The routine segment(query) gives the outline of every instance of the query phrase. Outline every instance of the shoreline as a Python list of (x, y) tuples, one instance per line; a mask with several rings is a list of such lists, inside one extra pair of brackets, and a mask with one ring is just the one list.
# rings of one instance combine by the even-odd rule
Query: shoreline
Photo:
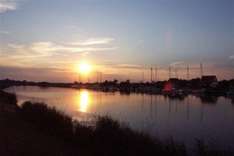
[(4, 80), (0, 80), (0, 88), (4, 88), (12, 86), (32, 86), (45, 87), (45, 88), (49, 87), (66, 88), (83, 89), (87, 89), (100, 91), (107, 92), (120, 92), (124, 94), (136, 93), (145, 94), (158, 94), (162, 95), (181, 96), (185, 96), (190, 94), (195, 95), (224, 96), (234, 98), (234, 79), (230, 80), (226, 80), (214, 82), (204, 82), (199, 78), (190, 80), (176, 79), (170, 79), (166, 81), (148, 82), (130, 82), (129, 80), (120, 82), (117, 80), (100, 82), (86, 83), (82, 83), (74, 82), (74, 83), (44, 82), (22, 81), (6, 79)]

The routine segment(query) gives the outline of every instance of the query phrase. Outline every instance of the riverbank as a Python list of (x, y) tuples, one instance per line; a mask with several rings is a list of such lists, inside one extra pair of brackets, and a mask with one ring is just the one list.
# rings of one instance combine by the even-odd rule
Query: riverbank
[[(174, 141), (163, 142), (157, 139), (149, 137), (145, 134), (134, 131), (122, 124), (107, 117), (101, 117), (94, 121), (94, 126), (91, 127), (72, 120), (71, 118), (43, 104), (27, 102), (21, 108), (17, 107), (14, 95), (2, 92), (0, 100), (5, 102), (0, 104), (6, 106), (14, 106), (14, 109), (10, 111), (4, 110), (1, 114), (1, 133), (0, 154), (3, 155), (85, 155), (145, 155), (157, 155), (184, 156), (188, 155), (185, 146), (174, 142)], [(206, 147), (202, 142), (198, 142), (195, 153), (198, 155), (226, 155), (230, 156), (232, 153), (218, 151)]]

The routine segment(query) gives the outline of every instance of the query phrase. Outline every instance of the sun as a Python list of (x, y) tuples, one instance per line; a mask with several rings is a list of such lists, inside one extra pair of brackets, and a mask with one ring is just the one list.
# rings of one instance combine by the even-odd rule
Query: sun
[(83, 62), (85, 61), (82, 62), (77, 65), (77, 69), (80, 74), (85, 75), (89, 74), (92, 70), (92, 68), (91, 64), (90, 64), (87, 62)]

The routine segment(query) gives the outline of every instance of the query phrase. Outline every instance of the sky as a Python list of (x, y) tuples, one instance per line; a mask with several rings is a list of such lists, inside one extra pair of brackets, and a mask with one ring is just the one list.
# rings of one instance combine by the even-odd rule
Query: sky
[(89, 77), (90, 81), (95, 81), (99, 72), (103, 73), (103, 79), (115, 79), (124, 80), (128, 79), (135, 81), (143, 80), (143, 72), (145, 81), (149, 80), (150, 74), (149, 67), (158, 68), (158, 80), (168, 79), (168, 69), (170, 65), (172, 69), (172, 75), (181, 78), (187, 78), (186, 67), (190, 66), (190, 78), (196, 77), (200, 76), (199, 65), (203, 62), (204, 70), (204, 75), (213, 74), (217, 75), (219, 79), (230, 79), (234, 78), (234, 0), (0, 0), (0, 79), (7, 78), (23, 80), (44, 81), (53, 81), (69, 82), (77, 80), (77, 72), (76, 65), (83, 61), (89, 62), (92, 66), (93, 70)]

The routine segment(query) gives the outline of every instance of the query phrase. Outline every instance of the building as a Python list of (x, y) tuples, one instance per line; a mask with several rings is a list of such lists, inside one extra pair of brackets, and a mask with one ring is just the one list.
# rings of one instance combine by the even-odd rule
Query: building
[(217, 86), (218, 82), (218, 80), (216, 76), (214, 75), (209, 75), (205, 76), (202, 76), (201, 81), (203, 87), (213, 87)]

